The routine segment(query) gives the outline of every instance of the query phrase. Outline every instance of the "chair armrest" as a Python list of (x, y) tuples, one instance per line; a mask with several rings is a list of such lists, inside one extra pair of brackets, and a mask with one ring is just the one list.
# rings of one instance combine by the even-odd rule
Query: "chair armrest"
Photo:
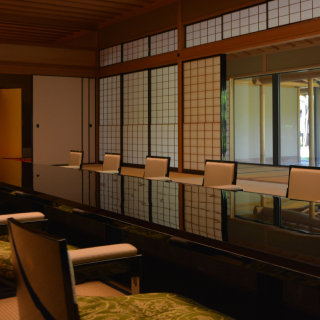
[(102, 261), (120, 258), (136, 256), (138, 251), (135, 247), (129, 244), (117, 244), (113, 245), (110, 245), (81, 249), (70, 251), (69, 252), (70, 257), (74, 266), (85, 263)]

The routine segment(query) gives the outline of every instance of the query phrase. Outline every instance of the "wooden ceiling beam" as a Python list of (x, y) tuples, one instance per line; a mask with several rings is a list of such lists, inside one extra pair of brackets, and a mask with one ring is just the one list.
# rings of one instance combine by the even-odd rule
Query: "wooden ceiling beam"
[(71, 15), (84, 17), (89, 16), (95, 16), (104, 18), (105, 17), (121, 16), (124, 13), (115, 12), (108, 10), (109, 11), (103, 10), (99, 10), (93, 6), (89, 9), (75, 8), (64, 6), (51, 5), (39, 4), (21, 4), (20, 1), (10, 0), (12, 1), (5, 0), (1, 0), (0, 9), (3, 8), (12, 10), (16, 10), (17, 5), (20, 11), (25, 11), (30, 12), (30, 10), (36, 12), (40, 12), (52, 14), (58, 14), (67, 15), (71, 14)]
[[(23, 2), (31, 7), (37, 7), (41, 6), (43, 8), (57, 7), (66, 8), (72, 10), (86, 10), (102, 12), (118, 13), (121, 14), (132, 11), (132, 9), (121, 6), (120, 7), (112, 5), (106, 5), (107, 1), (100, 4), (86, 3), (78, 1), (74, 2), (68, 1), (51, 0), (39, 1), (28, 0)], [(10, 4), (17, 3), (18, 6), (21, 2), (20, 0), (1, 0), (2, 3), (8, 3)]]
[(59, 20), (59, 19), (46, 18), (42, 15), (38, 15), (35, 23), (34, 17), (30, 16), (18, 15), (16, 11), (16, 13), (5, 13), (0, 10), (0, 23), (16, 23), (20, 25), (38, 26), (38, 27), (42, 26), (47, 28), (52, 27), (57, 27), (74, 30), (75, 29), (81, 30), (96, 31), (97, 29), (97, 23), (89, 22)]
[(67, 30), (63, 31), (63, 30), (48, 29), (36, 28), (32, 28), (16, 26), (11, 26), (1, 25), (0, 23), (0, 32), (4, 31), (9, 32), (23, 32), (27, 34), (30, 33), (52, 34), (59, 35), (64, 36), (62, 35), (72, 34), (75, 32), (79, 31), (77, 30), (73, 31)]
[(55, 10), (35, 9), (27, 7), (22, 7), (18, 12), (14, 6), (6, 5), (2, 5), (0, 2), (0, 9), (2, 13), (13, 13), (22, 16), (26, 15), (29, 16), (34, 16), (41, 15), (42, 17), (46, 17), (55, 19), (56, 18), (68, 21), (72, 20), (85, 21), (91, 21), (96, 23), (100, 23), (108, 19), (112, 19), (117, 15), (104, 15), (99, 14), (83, 13), (67, 12), (63, 10)]

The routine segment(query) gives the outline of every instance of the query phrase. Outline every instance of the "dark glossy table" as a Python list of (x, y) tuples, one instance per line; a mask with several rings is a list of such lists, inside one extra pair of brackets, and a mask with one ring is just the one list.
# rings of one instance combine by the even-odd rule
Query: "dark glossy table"
[(87, 211), (90, 218), (98, 220), (107, 217), (128, 224), (137, 226), (172, 237), (171, 241), (186, 247), (193, 245), (193, 250), (202, 250), (210, 248), (221, 251), (223, 254), (246, 259), (246, 263), (253, 261), (263, 262), (275, 266), (320, 278), (320, 220), (317, 216), (318, 206), (308, 202), (298, 201), (267, 195), (238, 191), (228, 191), (193, 185), (144, 179), (136, 177), (92, 172), (84, 170), (77, 170), (45, 165), (28, 163), (1, 159), (0, 164), (0, 179), (2, 186), (22, 190), (43, 199), (49, 199), (56, 203), (64, 204)]

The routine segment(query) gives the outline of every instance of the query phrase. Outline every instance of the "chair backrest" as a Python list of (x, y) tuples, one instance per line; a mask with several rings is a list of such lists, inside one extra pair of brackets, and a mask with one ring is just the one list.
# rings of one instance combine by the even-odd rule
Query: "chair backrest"
[(104, 159), (103, 162), (103, 166), (102, 171), (119, 171), (120, 173), (120, 169), (121, 155), (119, 154), (115, 154), (105, 153)]
[(203, 183), (203, 186), (207, 187), (209, 186), (234, 185), (236, 184), (237, 174), (237, 162), (228, 161), (206, 160), (205, 167)]
[(170, 159), (170, 157), (159, 157), (147, 156), (146, 159), (144, 175), (144, 178), (160, 178), (169, 177)]
[(83, 159), (83, 151), (76, 151), (72, 150), (70, 151), (69, 162), (69, 166), (77, 166), (81, 169), (82, 169)]
[(8, 221), (8, 225), (12, 256), (12, 260), (16, 281), (17, 296), (20, 318), (33, 320), (44, 319), (80, 319), (72, 280), (72, 271), (68, 256), (65, 240), (52, 237), (30, 228), (22, 223), (10, 218)]
[(289, 175), (287, 193), (287, 197), (291, 199), (309, 201), (320, 202), (320, 168), (316, 167), (309, 167), (289, 166)]

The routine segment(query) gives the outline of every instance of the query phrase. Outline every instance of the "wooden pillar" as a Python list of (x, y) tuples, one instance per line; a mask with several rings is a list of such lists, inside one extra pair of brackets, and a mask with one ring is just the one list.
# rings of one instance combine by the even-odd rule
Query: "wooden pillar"
[(185, 46), (185, 32), (184, 27), (182, 23), (182, 0), (179, 0), (178, 3), (178, 172), (183, 172), (183, 64), (180, 55), (180, 53)]
[(260, 163), (263, 164), (265, 163), (265, 87), (264, 85), (260, 85)]
[(298, 163), (302, 162), (301, 161), (300, 143), (300, 87), (298, 87), (297, 90), (297, 149)]
[(234, 147), (234, 79), (230, 78), (229, 83), (229, 139), (230, 157), (230, 161), (234, 161), (235, 160)]
[(309, 166), (315, 166), (315, 153), (314, 134), (314, 111), (313, 86), (313, 78), (309, 78), (308, 81), (308, 86), (309, 106), (309, 117), (308, 121), (309, 125)]

